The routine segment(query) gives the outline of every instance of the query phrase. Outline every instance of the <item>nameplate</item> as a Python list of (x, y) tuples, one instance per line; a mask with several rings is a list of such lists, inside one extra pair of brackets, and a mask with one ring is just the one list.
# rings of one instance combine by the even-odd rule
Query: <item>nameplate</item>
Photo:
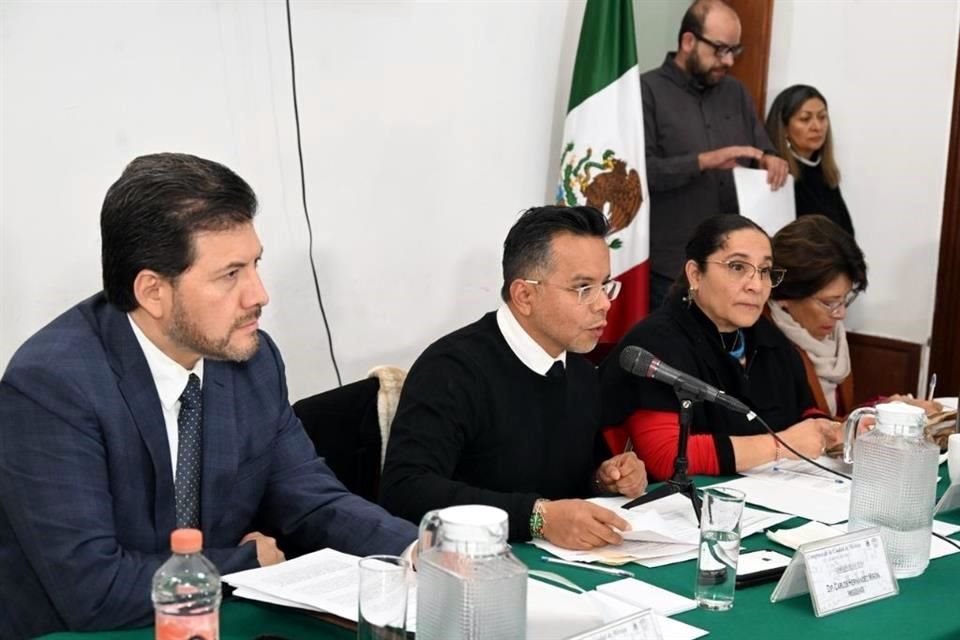
[(800, 546), (771, 595), (772, 602), (810, 593), (815, 615), (821, 617), (898, 594), (898, 585), (886, 555), (879, 529), (870, 528)]
[(662, 640), (662, 636), (653, 610), (648, 609), (628, 616), (581, 634), (570, 637), (566, 640)]

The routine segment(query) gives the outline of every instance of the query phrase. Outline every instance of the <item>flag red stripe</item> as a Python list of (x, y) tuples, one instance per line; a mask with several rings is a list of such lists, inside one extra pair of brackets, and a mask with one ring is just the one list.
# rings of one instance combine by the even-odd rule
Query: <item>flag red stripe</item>
[(613, 303), (607, 315), (607, 324), (599, 343), (615, 344), (638, 322), (647, 315), (649, 307), (649, 260), (635, 266), (615, 278), (623, 283), (620, 294)]

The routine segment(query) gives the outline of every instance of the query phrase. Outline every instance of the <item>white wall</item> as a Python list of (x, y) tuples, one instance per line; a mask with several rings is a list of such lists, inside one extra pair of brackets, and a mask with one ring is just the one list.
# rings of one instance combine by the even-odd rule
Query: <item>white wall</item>
[[(520, 210), (549, 198), (583, 2), (292, 2), (308, 195), (316, 242), (314, 252), (338, 358), (345, 382), (362, 377), (369, 367), (387, 362), (408, 366), (429, 342), (498, 304), (500, 242)], [(276, 338), (286, 358), (292, 400), (335, 385), (307, 259), (306, 227), (301, 209), (284, 11), (282, 2), (0, 2), (0, 369), (20, 343), (64, 308), (99, 289), (99, 208), (106, 190), (134, 155), (162, 150), (186, 151), (224, 162), (249, 181), (261, 199), (258, 229), (266, 249), (262, 270), (272, 298), (262, 324)]]
[[(315, 255), (338, 357), (346, 382), (381, 362), (407, 366), (431, 340), (498, 304), (500, 242), (519, 210), (550, 198), (583, 2), (343, 2), (292, 2), (309, 204), (316, 234)], [(259, 229), (266, 251), (262, 270), (273, 299), (262, 321), (286, 354), (292, 400), (334, 385), (309, 271), (300, 199), (283, 4), (277, 1), (107, 2), (22, 2), (0, 1), (0, 369), (24, 339), (66, 307), (99, 288), (98, 214), (103, 194), (134, 155), (161, 150), (187, 151), (222, 161), (248, 180), (261, 197)], [(956, 2), (815, 2), (776, 1), (770, 83), (771, 96), (789, 83), (805, 81), (819, 86), (830, 100), (845, 177), (843, 187), (871, 267), (871, 291), (852, 313), (855, 329), (920, 342), (930, 331), (958, 22)], [(678, 25), (650, 27), (668, 30), (672, 42)]]
[(828, 100), (844, 194), (860, 244), (869, 263), (869, 291), (850, 309), (849, 324), (860, 332), (926, 344), (931, 332), (958, 38), (958, 3), (951, 0), (777, 0), (774, 10), (767, 107), (781, 90), (797, 82), (816, 86)]

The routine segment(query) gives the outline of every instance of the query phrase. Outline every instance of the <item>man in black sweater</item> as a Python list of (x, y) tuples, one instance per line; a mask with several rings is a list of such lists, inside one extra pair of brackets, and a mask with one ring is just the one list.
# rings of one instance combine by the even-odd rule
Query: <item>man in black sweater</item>
[(647, 487), (644, 466), (632, 452), (605, 459), (609, 454), (599, 435), (601, 413), (599, 383), (595, 367), (579, 354), (592, 350), (601, 335), (610, 304), (619, 291), (619, 283), (610, 279), (606, 218), (592, 207), (550, 207), (528, 209), (511, 229), (504, 244), (502, 307), (433, 343), (414, 363), (404, 385), (388, 446), (381, 482), (381, 503), (393, 513), (417, 523), (428, 510), (454, 505), (478, 503), (503, 508), (508, 514), (511, 541), (542, 537), (559, 546), (578, 549), (618, 543), (629, 524), (611, 511), (578, 498), (610, 492), (636, 497)]

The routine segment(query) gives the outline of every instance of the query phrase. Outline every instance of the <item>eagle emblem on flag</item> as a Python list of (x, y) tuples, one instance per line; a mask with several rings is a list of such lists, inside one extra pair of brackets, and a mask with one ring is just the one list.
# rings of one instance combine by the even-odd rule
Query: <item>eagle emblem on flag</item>
[[(609, 234), (613, 234), (628, 227), (637, 215), (643, 201), (641, 179), (635, 168), (629, 168), (624, 160), (616, 157), (615, 151), (608, 149), (597, 159), (592, 158), (593, 150), (589, 147), (581, 159), (574, 153), (575, 143), (571, 142), (565, 146), (561, 159), (561, 178), (557, 193), (557, 204), (571, 206), (585, 204), (601, 211), (606, 215), (610, 226)], [(610, 247), (615, 250), (622, 246), (621, 240), (617, 238), (610, 242)]]

